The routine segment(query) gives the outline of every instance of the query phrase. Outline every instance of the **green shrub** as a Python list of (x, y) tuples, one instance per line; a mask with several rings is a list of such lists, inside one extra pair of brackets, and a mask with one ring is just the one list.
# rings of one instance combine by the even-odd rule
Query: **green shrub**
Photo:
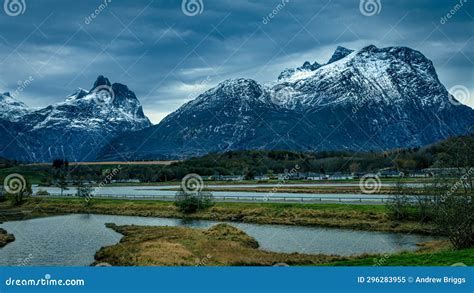
[(37, 196), (48, 196), (51, 194), (47, 191), (45, 190), (38, 190), (36, 193)]
[(176, 193), (174, 205), (178, 208), (178, 210), (183, 213), (188, 214), (194, 213), (198, 211), (204, 210), (214, 205), (213, 196), (211, 192), (204, 191), (192, 192), (188, 192), (184, 190), (181, 190)]

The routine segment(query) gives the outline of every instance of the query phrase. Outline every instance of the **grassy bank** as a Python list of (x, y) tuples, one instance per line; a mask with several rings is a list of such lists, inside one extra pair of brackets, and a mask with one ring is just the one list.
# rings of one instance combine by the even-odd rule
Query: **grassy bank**
[(14, 241), (15, 239), (14, 235), (10, 234), (5, 230), (0, 228), (0, 248), (5, 246), (9, 243)]
[(131, 226), (118, 226), (108, 223), (108, 227), (124, 235), (119, 244), (102, 248), (95, 254), (96, 264), (105, 263), (115, 266), (270, 266), (283, 263), (290, 265), (315, 265), (330, 262), (346, 260), (345, 258), (336, 256), (278, 253), (259, 250), (257, 241), (240, 230), (227, 224), (220, 224), (206, 230), (177, 227), (153, 227)]
[(474, 248), (458, 250), (450, 249), (448, 248), (435, 251), (406, 252), (388, 255), (368, 256), (327, 263), (324, 265), (339, 266), (465, 266), (474, 266)]
[(406, 252), (382, 255), (378, 254), (346, 257), (326, 255), (311, 255), (295, 253), (278, 253), (259, 250), (257, 241), (240, 230), (227, 224), (220, 224), (206, 230), (178, 227), (118, 226), (114, 224), (107, 224), (108, 227), (124, 235), (119, 244), (101, 248), (95, 255), (95, 264), (106, 263), (115, 266), (244, 266), (248, 265), (257, 266), (269, 266), (283, 264), (294, 266), (311, 265), (338, 266), (429, 266), (474, 265), (474, 249), (455, 250), (451, 249), (449, 243), (444, 241), (438, 241), (426, 243), (420, 246), (420, 250), (415, 252)]
[(48, 199), (30, 198), (20, 207), (12, 208), (6, 203), (0, 203), (0, 211), (8, 211), (8, 213), (3, 212), (2, 217), (5, 221), (18, 219), (20, 214), (28, 218), (63, 214), (82, 213), (92, 213), (99, 214), (180, 218), (264, 224), (299, 225), (306, 226), (320, 226), (364, 230), (432, 234), (436, 232), (431, 224), (423, 224), (416, 221), (408, 221), (394, 222), (389, 219), (384, 206), (378, 205), (311, 204), (277, 203), (218, 203), (210, 209), (189, 215), (184, 215), (178, 211), (172, 202), (168, 202), (137, 200), (93, 199), (90, 207), (84, 207), (84, 200), (76, 198)]

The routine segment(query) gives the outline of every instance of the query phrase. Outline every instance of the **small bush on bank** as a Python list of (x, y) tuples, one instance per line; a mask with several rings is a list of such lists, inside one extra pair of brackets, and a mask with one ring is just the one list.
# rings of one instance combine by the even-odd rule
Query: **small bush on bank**
[(181, 190), (176, 193), (174, 205), (178, 208), (179, 211), (183, 213), (188, 214), (194, 213), (198, 211), (204, 210), (214, 205), (214, 202), (212, 193), (207, 191), (189, 192)]

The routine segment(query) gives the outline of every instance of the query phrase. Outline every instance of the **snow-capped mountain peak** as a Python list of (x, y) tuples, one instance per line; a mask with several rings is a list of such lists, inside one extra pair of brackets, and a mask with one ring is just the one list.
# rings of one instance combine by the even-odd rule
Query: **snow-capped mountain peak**
[(30, 109), (27, 105), (11, 96), (12, 95), (8, 92), (0, 95), (0, 118), (9, 121), (17, 121), (22, 116), (28, 113)]
[(3, 155), (7, 157), (27, 161), (50, 161), (56, 158), (66, 158), (71, 161), (77, 161), (94, 160), (99, 149), (112, 138), (123, 133), (142, 129), (152, 125), (143, 112), (142, 107), (136, 96), (126, 85), (116, 83), (112, 85), (106, 77), (99, 76), (95, 82), (92, 90), (88, 91), (80, 88), (70, 95), (64, 101), (39, 109), (29, 109), (22, 103), (13, 99), (8, 95), (1, 95), (0, 100), (1, 109), (0, 118), (16, 123), (12, 127), (17, 128), (17, 143), (22, 144), (16, 148), (16, 153)]
[[(449, 93), (440, 82), (431, 61), (418, 51), (404, 47), (379, 48), (371, 45), (355, 51), (341, 47), (337, 48), (327, 64), (305, 62), (302, 66), (282, 72), (276, 84), (264, 86), (253, 80), (245, 79), (228, 80), (207, 91), (169, 115), (158, 125), (113, 140), (111, 145), (120, 147), (120, 153), (132, 159), (180, 158), (205, 154), (211, 152), (248, 149), (286, 149), (302, 151), (341, 150), (347, 149), (361, 151), (420, 146), (436, 142), (449, 136), (463, 134), (474, 124), (474, 111), (462, 105), (456, 106), (450, 103)], [(113, 160), (118, 159), (113, 148), (105, 148), (102, 159)], [(147, 143), (142, 144), (141, 137), (148, 137)]]
[(343, 58), (344, 58), (353, 52), (355, 51), (341, 46), (338, 46), (330, 59), (327, 63), (328, 64), (335, 62)]

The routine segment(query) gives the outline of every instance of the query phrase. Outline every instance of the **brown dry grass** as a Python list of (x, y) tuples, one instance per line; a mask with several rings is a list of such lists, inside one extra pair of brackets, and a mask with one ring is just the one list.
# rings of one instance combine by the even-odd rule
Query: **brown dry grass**
[(269, 266), (281, 263), (292, 265), (314, 265), (336, 261), (346, 260), (349, 258), (337, 256), (278, 253), (259, 250), (257, 241), (240, 230), (227, 224), (220, 224), (206, 230), (177, 227), (117, 226), (109, 223), (107, 226), (124, 235), (119, 244), (102, 248), (95, 255), (96, 263), (106, 263), (116, 266)]
[[(436, 232), (432, 224), (422, 223), (415, 221), (401, 221), (395, 223), (389, 219), (383, 206), (357, 205), (350, 206), (346, 205), (314, 204), (285, 204), (269, 203), (265, 204), (251, 203), (218, 203), (212, 208), (189, 215), (185, 215), (179, 212), (171, 202), (149, 201), (115, 200), (93, 199), (91, 207), (84, 207), (82, 200), (72, 199), (30, 199), (20, 208), (23, 212), (30, 211), (26, 217), (32, 217), (64, 214), (87, 213), (118, 215), (193, 219), (251, 223), (311, 226), (320, 226), (364, 230), (432, 234)], [(8, 216), (4, 216), (0, 218), (8, 221)]]

